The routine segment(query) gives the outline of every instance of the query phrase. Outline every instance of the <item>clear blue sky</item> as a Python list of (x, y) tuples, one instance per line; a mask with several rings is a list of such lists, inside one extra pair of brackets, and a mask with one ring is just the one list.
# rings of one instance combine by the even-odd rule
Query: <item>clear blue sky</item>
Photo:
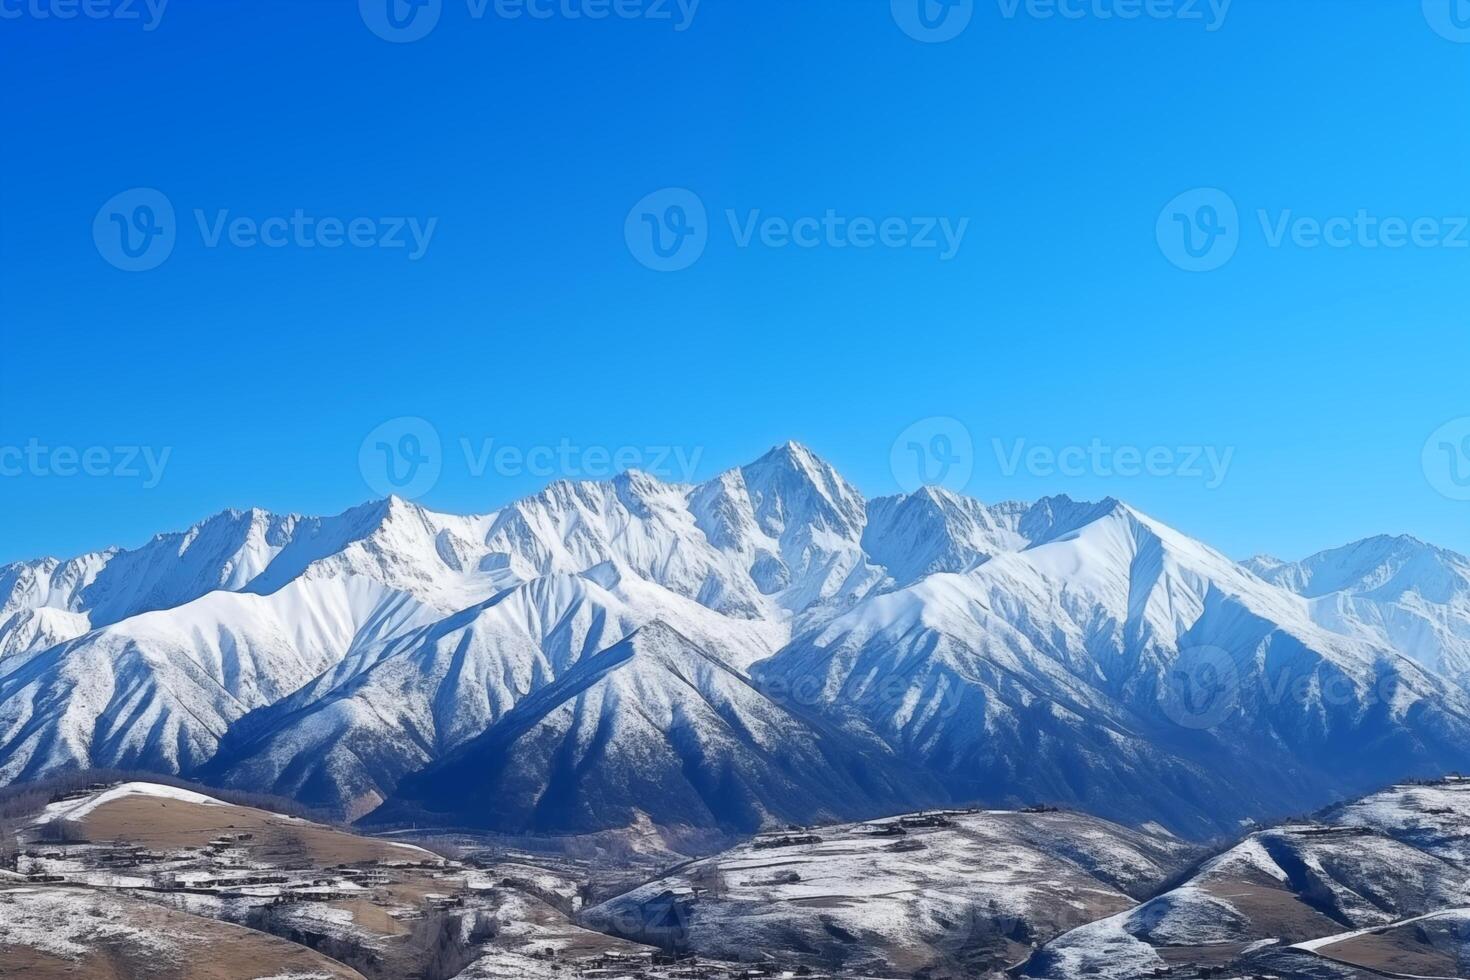
[[(39, 18), (67, 0), (3, 0), (4, 153), (0, 155), (0, 313), (6, 358), (0, 382), (0, 447), (91, 450), (97, 471), (127, 470), (117, 446), (169, 451), (162, 478), (58, 473), (67, 461), (12, 465), (0, 479), (0, 560), (134, 543), (230, 506), (329, 514), (375, 495), (359, 464), (364, 438), (385, 419), (421, 416), (442, 436), (438, 478), (420, 500), (440, 510), (485, 511), (547, 482), (540, 469), (494, 465), (476, 476), (461, 446), (680, 446), (699, 455), (701, 479), (792, 437), (813, 446), (871, 495), (898, 488), (889, 452), (900, 431), (929, 416), (959, 419), (974, 444), (967, 490), (983, 499), (1116, 495), (1239, 557), (1264, 550), (1292, 557), (1379, 531), (1405, 532), (1470, 551), (1470, 504), (1437, 491), (1420, 458), (1432, 431), (1470, 413), (1470, 247), (1273, 247), (1257, 216), (1448, 218), (1470, 215), (1470, 47), (1436, 33), (1415, 0), (1237, 0), (1214, 31), (1200, 20), (1100, 18), (1118, 3), (1088, 0), (1081, 18), (1004, 13), (1010, 1), (977, 0), (967, 29), (941, 44), (907, 35), (886, 0), (703, 0), (691, 21), (669, 0), (670, 20), (568, 18), (588, 0), (558, 0), (551, 19), (472, 14), (471, 0), (444, 0), (434, 30), (411, 44), (380, 39), (353, 2), (174, 0), (151, 31), (141, 21)], [(725, 212), (783, 218), (968, 219), (961, 249), (946, 261), (936, 249), (739, 246)], [(404, 249), (207, 246), (194, 213), (259, 221), (300, 211), (311, 217), (437, 220), (421, 258)], [(1213, 447), (1234, 450), (1224, 480), (1023, 467), (1008, 474), (991, 440), (1005, 446)], [(681, 272), (647, 269), (624, 238), (635, 202), (664, 187), (689, 189), (708, 212), (705, 253)], [(1214, 272), (1185, 272), (1159, 244), (1164, 205), (1193, 188), (1219, 188), (1240, 211), (1233, 258)], [(173, 251), (152, 271), (120, 271), (98, 250), (113, 216), (137, 217), (132, 198), (108, 213), (103, 203), (132, 188), (157, 188), (176, 212)]]

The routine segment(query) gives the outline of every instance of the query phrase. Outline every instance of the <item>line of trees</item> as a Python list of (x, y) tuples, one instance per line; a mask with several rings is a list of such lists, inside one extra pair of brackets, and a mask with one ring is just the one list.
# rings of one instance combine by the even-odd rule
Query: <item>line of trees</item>
[(47, 821), (40, 827), (38, 838), (41, 842), (62, 844), (85, 843), (87, 838), (83, 828), (77, 821), (58, 818)]

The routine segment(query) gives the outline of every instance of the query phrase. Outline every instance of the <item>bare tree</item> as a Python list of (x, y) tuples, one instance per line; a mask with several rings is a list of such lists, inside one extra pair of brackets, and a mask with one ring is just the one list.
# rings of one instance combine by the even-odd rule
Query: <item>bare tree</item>
[(716, 861), (712, 860), (697, 868), (691, 878), (691, 884), (712, 899), (722, 899), (728, 895), (728, 880), (725, 872), (721, 869)]
[(55, 818), (42, 825), (40, 829), (40, 840), (49, 843), (84, 843), (87, 839), (81, 825), (75, 821), (59, 818)]

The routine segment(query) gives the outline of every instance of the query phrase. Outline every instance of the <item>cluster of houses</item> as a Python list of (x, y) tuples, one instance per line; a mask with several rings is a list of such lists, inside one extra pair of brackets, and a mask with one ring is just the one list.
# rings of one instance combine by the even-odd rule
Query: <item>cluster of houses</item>
[(785, 834), (777, 836), (770, 836), (758, 838), (753, 842), (752, 847), (757, 850), (771, 849), (807, 845), (818, 844), (822, 842), (822, 838), (813, 834), (806, 834), (794, 835)]
[[(385, 889), (416, 875), (443, 881), (445, 893), (426, 893), (416, 904), (389, 908), (389, 914), (398, 919), (414, 919), (464, 908), (467, 895), (484, 895), (494, 888), (460, 879), (463, 866), (434, 857), (386, 862), (315, 867), (305, 861), (286, 866), (257, 859), (251, 848), (258, 843), (253, 833), (227, 831), (197, 847), (182, 847), (165, 852), (126, 842), (37, 844), (22, 853), (20, 869), (29, 882), (116, 887), (157, 894), (199, 895), (224, 900), (240, 900), (256, 906), (293, 903), (327, 903), (359, 899), (383, 899)], [(85, 797), (96, 789), (66, 794), (66, 798)]]
[(57, 883), (114, 884), (149, 892), (203, 895), (224, 899), (252, 899), (279, 902), (328, 902), (355, 898), (393, 883), (388, 871), (379, 866), (351, 866), (295, 871), (253, 863), (243, 848), (254, 840), (254, 834), (226, 833), (207, 842), (203, 847), (186, 847), (167, 853), (124, 842), (59, 844), (34, 847), (21, 853), (21, 870), (32, 883)]
[(768, 966), (732, 963), (706, 959), (691, 955), (682, 956), (656, 951), (642, 951), (634, 952), (610, 951), (581, 961), (575, 966), (575, 976), (581, 980), (837, 980), (848, 975), (817, 972), (805, 967), (794, 971)]

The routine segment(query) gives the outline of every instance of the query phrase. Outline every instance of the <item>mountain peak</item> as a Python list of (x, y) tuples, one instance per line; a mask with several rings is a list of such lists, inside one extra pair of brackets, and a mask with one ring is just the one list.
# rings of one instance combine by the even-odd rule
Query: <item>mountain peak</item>
[(1095, 502), (1077, 501), (1064, 493), (1040, 498), (1023, 513), (1017, 527), (1022, 536), (1034, 545), (1069, 533), (1101, 519), (1116, 514), (1138, 514), (1115, 497), (1107, 497)]
[(841, 480), (836, 468), (806, 446), (796, 441), (788, 441), (774, 447), (752, 462), (740, 468), (747, 474), (753, 471), (781, 471), (804, 474), (811, 482), (818, 483), (834, 478)]
[(405, 520), (420, 521), (424, 519), (426, 511), (416, 503), (396, 495), (372, 500), (348, 509), (337, 517), (326, 519), (340, 525), (345, 535), (352, 538), (366, 537), (388, 524)]
[(800, 525), (817, 524), (850, 539), (859, 534), (864, 522), (865, 499), (829, 464), (800, 443), (788, 442), (773, 449), (752, 463), (740, 469), (761, 527), (769, 534), (777, 536)]
[(800, 442), (793, 440), (788, 440), (771, 448), (756, 461), (757, 463), (775, 460), (807, 460), (821, 462), (814, 452)]
[(1470, 559), (1406, 534), (1373, 536), (1314, 554), (1298, 562), (1274, 562), (1264, 559), (1252, 559), (1246, 566), (1259, 575), (1310, 599), (1335, 593), (1377, 596), (1381, 599), (1414, 591), (1435, 602), (1447, 602), (1452, 595), (1470, 592)]

